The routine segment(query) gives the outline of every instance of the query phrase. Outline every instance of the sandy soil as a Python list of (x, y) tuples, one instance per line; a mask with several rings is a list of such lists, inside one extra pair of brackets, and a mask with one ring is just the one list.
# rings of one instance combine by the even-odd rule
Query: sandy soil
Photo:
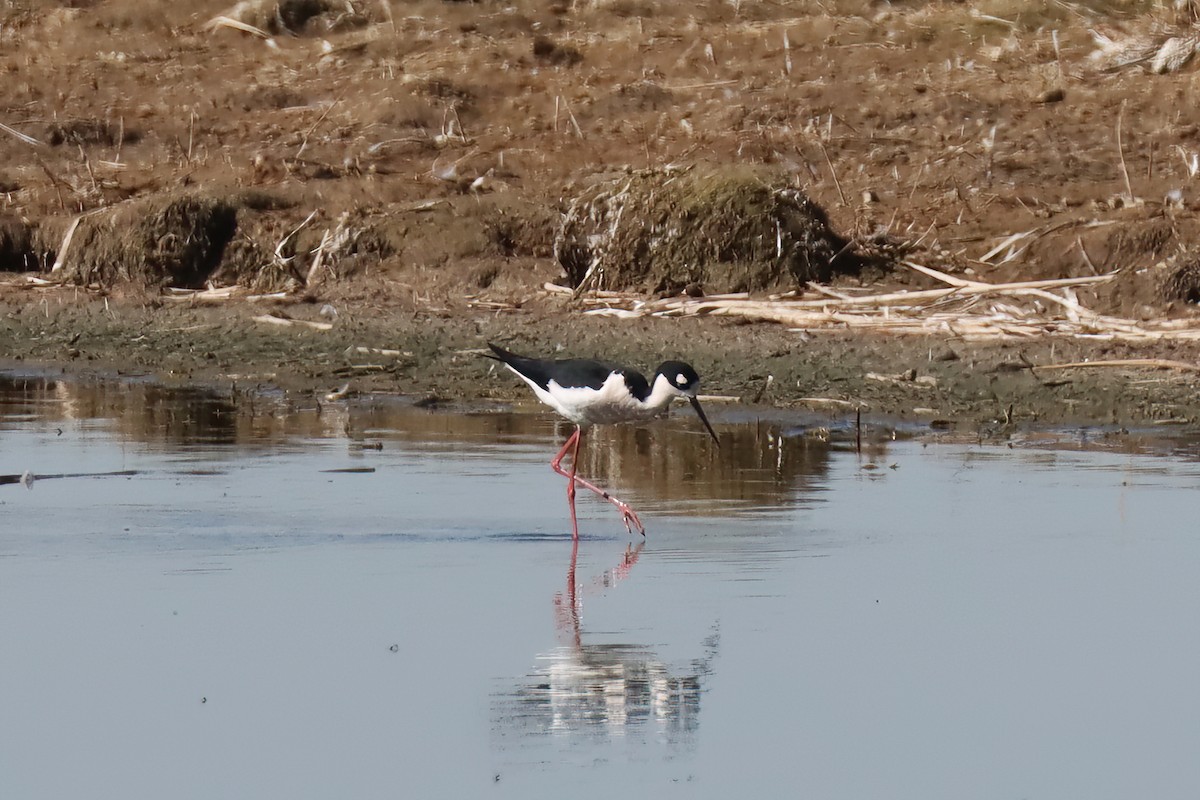
[[(794, 331), (773, 324), (718, 320), (617, 320), (586, 317), (539, 288), (563, 275), (551, 251), (555, 227), (570, 197), (599, 175), (677, 165), (747, 165), (788, 174), (852, 242), (900, 241), (918, 261), (956, 274), (995, 282), (1086, 275), (1121, 269), (1118, 281), (1077, 295), (1092, 308), (1134, 319), (1191, 318), (1196, 298), (1186, 282), (1164, 287), (1164, 264), (1185, 257), (1196, 230), (1191, 159), (1200, 148), (1200, 121), (1189, 111), (1197, 77), (1189, 67), (1162, 76), (1093, 59), (1095, 30), (1120, 38), (1191, 23), (1150, 2), (1037, 3), (997, 0), (975, 2), (649, 3), (635, 0), (363, 3), (303, 21), (269, 12), (244, 17), (273, 38), (204, 25), (228, 5), (18, 0), (0, 5), (0, 121), (36, 143), (0, 130), (0, 269), (14, 272), (0, 287), (0, 355), (5, 361), (326, 392), (338, 387), (449, 397), (515, 397), (521, 388), (473, 353), (489, 338), (531, 352), (600, 356), (649, 368), (668, 356), (692, 361), (712, 392), (775, 404), (980, 423), (1197, 424), (1197, 374), (1178, 370), (1085, 369), (1035, 372), (1028, 367), (1088, 359), (1156, 358), (1197, 362), (1196, 344), (1177, 342), (1131, 345), (1075, 338), (971, 344), (949, 336), (902, 338)], [(114, 207), (128, 215), (194, 191), (218, 199), (237, 222), (231, 241), (215, 257), (217, 282), (297, 290), (289, 303), (182, 304), (127, 276), (80, 272), (83, 288), (31, 286), (26, 276), (48, 274), (76, 215)], [(887, 289), (933, 286), (915, 273), (900, 270), (842, 279)], [(354, 242), (312, 270), (312, 252), (341, 225)], [(333, 324), (329, 331), (256, 322), (266, 312)], [(1019, 252), (984, 257), (1015, 233), (1028, 233)], [(103, 248), (90, 229), (69, 258)], [(247, 277), (246, 264), (272, 267)]]

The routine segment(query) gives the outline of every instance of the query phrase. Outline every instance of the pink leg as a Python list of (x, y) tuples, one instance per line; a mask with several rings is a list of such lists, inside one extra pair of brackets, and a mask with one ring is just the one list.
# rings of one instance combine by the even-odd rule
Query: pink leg
[[(567, 495), (572, 524), (573, 540), (577, 542), (579, 538), (575, 505), (575, 496), (576, 492), (574, 474), (581, 430), (578, 426), (575, 431), (551, 462), (552, 469), (561, 475), (568, 477)], [(561, 468), (561, 462), (568, 450), (573, 448), (572, 461), (572, 470), (569, 474)]]
[[(574, 541), (567, 573), (566, 593), (556, 593), (554, 601), (557, 623), (559, 629), (572, 635), (573, 644), (577, 649), (581, 647), (581, 593), (577, 591), (576, 569), (579, 543)], [(585, 592), (594, 591), (603, 591), (612, 587), (628, 576), (636, 563), (645, 544), (645, 540), (635, 547), (628, 545), (621, 561), (617, 566), (592, 579), (591, 584), (585, 587)]]
[[(622, 519), (628, 532), (632, 534), (634, 525), (641, 535), (645, 536), (645, 529), (637, 515), (628, 504), (612, 496), (608, 492), (577, 476), (577, 458), (582, 436), (582, 429), (578, 428), (551, 462), (552, 469), (561, 475), (568, 478), (567, 494), (572, 516), (573, 538), (578, 540), (578, 534), (574, 502), (576, 484), (587, 488), (614, 505), (622, 514)], [(561, 468), (561, 461), (568, 450), (572, 449), (572, 467), (569, 473)]]

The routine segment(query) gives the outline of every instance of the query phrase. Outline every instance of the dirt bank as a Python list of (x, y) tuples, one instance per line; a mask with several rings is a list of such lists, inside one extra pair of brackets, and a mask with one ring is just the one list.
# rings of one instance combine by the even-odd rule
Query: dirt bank
[[(0, 124), (0, 303), (0, 357), (6, 361), (280, 386), (318, 393), (341, 387), (458, 397), (514, 397), (520, 388), (469, 352), (490, 338), (530, 352), (601, 356), (650, 368), (669, 355), (694, 362), (711, 391), (771, 404), (807, 404), (839, 415), (862, 403), (870, 413), (991, 426), (997, 421), (1196, 424), (1200, 417), (1193, 371), (1149, 368), (1029, 369), (1081, 360), (1162, 359), (1197, 363), (1191, 341), (1109, 342), (1095, 325), (1082, 335), (967, 343), (949, 326), (936, 336), (855, 335), (728, 319), (598, 319), (540, 291), (546, 281), (579, 282), (596, 263), (606, 268), (594, 286), (648, 292), (810, 289), (806, 281), (834, 279), (833, 293), (922, 289), (941, 285), (912, 270), (887, 270), (904, 257), (965, 281), (1006, 282), (1115, 275), (1110, 281), (970, 306), (1034, 326), (1047, 314), (1078, 316), (1081, 308), (1126, 320), (1199, 326), (1195, 206), (1200, 133), (1183, 109), (1198, 80), (1191, 60), (1165, 67), (1145, 38), (1192, 31), (1191, 4), (1118, 2), (708, 3), (567, 2), (247, 3), (166, 4), (126, 0), (69, 4), (24, 0), (0, 8)], [(735, 190), (672, 192), (664, 182), (636, 201), (611, 202), (643, 176), (683, 173), (765, 176)], [(193, 305), (173, 299), (165, 287), (207, 284), (291, 293), (285, 302)], [(254, 321), (274, 312), (329, 328)], [(225, 12), (259, 31), (209, 23)], [(1129, 40), (1143, 56), (1124, 58), (1110, 44)], [(876, 266), (846, 273), (839, 267), (860, 256)], [(31, 278), (81, 286), (41, 288)], [(667, 242), (674, 260), (655, 265)]]
[[(735, 397), (752, 404), (804, 408), (849, 418), (860, 405), (868, 416), (889, 416), (938, 425), (948, 420), (965, 429), (993, 429), (1007, 421), (1019, 426), (1087, 423), (1194, 427), (1200, 424), (1200, 374), (1176, 370), (1105, 368), (1034, 371), (1030, 366), (1098, 359), (1152, 358), (1197, 361), (1196, 347), (1176, 344), (1136, 347), (1069, 340), (980, 345), (939, 337), (892, 338), (856, 335), (805, 335), (771, 324), (709, 318), (616, 320), (578, 315), (553, 298), (533, 299), (517, 309), (500, 312), (461, 307), (419, 311), (381, 307), (361, 301), (208, 307), (97, 297), (62, 289), (0, 302), (0, 344), (8, 366), (54, 365), (73, 372), (106, 372), (268, 389), (277, 387), (318, 397), (340, 388), (452, 399), (518, 399), (526, 396), (523, 385), (474, 352), (490, 339), (527, 353), (599, 356), (651, 370), (663, 359), (683, 357), (703, 375), (705, 393)], [(266, 315), (331, 325), (327, 331), (254, 320)]]

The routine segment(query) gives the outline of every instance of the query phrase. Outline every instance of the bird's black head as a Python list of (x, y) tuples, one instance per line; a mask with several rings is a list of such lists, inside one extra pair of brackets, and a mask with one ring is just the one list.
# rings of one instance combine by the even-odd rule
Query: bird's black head
[(656, 371), (656, 375), (662, 375), (675, 390), (684, 396), (693, 397), (699, 389), (700, 379), (695, 370), (688, 364), (678, 361), (668, 361), (661, 364)]
[(720, 447), (720, 440), (708, 420), (697, 397), (700, 381), (698, 374), (691, 366), (683, 362), (675, 361), (668, 361), (660, 365), (656, 372), (655, 383), (659, 375), (663, 376), (673, 389), (679, 394), (687, 398), (715, 443)]

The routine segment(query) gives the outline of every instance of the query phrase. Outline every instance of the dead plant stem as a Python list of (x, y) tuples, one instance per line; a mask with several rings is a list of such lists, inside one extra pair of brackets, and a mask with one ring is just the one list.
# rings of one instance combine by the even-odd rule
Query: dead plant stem
[(1118, 149), (1120, 160), (1120, 164), (1125, 183), (1128, 201), (1132, 203), (1134, 199), (1130, 178), (1123, 149), (1122, 135), (1123, 119), (1123, 113), (1125, 109), (1126, 101), (1123, 100), (1119, 110), (1116, 131), (1116, 142)]
[(842, 206), (848, 205), (847, 200), (827, 150), (823, 143), (818, 138), (817, 143), (822, 152), (839, 197)]

